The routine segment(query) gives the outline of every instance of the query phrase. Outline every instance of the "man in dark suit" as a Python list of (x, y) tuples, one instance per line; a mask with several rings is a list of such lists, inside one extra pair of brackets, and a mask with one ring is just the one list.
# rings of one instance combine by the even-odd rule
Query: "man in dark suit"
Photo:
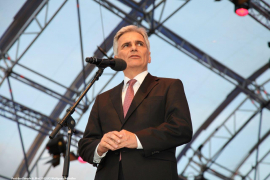
[(175, 154), (176, 147), (189, 142), (192, 137), (192, 127), (189, 109), (185, 95), (183, 86), (181, 81), (177, 79), (160, 78), (150, 75), (147, 70), (147, 66), (151, 61), (150, 50), (150, 46), (145, 29), (131, 25), (123, 28), (114, 36), (114, 50), (115, 58), (120, 58), (126, 61), (127, 67), (124, 71), (124, 81), (117, 86), (110, 90), (97, 96), (96, 100), (93, 106), (83, 137), (79, 142), (79, 155), (86, 161), (92, 164), (98, 165), (95, 180), (177, 180), (178, 178)]

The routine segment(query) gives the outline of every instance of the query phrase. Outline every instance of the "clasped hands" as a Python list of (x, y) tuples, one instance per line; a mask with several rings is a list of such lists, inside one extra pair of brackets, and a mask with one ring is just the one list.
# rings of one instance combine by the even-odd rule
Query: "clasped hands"
[(104, 135), (101, 140), (98, 147), (97, 152), (100, 156), (109, 150), (110, 150), (114, 151), (125, 147), (128, 148), (137, 148), (137, 141), (136, 136), (135, 134), (125, 130), (121, 130), (120, 132), (116, 131), (112, 131), (105, 134)]

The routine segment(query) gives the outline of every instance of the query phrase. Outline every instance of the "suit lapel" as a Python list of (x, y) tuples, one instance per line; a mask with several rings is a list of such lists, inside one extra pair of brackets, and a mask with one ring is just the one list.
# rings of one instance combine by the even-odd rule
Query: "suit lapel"
[(158, 78), (153, 76), (148, 73), (148, 74), (145, 78), (143, 82), (139, 88), (130, 106), (125, 118), (123, 122), (123, 126), (124, 124), (130, 116), (141, 103), (154, 87), (155, 86), (158, 84)]
[(122, 90), (124, 82), (120, 83), (119, 85), (112, 89), (111, 94), (110, 92), (110, 97), (113, 105), (118, 115), (121, 122), (121, 125), (124, 121), (123, 109), (122, 102)]

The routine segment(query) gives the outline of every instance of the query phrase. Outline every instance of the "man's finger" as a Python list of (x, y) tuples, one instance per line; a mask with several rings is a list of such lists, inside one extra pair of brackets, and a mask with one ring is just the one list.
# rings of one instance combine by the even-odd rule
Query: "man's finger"
[(112, 131), (111, 133), (119, 138), (122, 138), (123, 136), (120, 132), (116, 131)]
[(118, 144), (115, 143), (115, 141), (109, 138), (104, 138), (104, 142), (105, 142), (111, 146), (115, 148), (118, 148)]
[(119, 144), (118, 149), (119, 149), (123, 148), (127, 146), (127, 142), (125, 141), (126, 142), (121, 142), (123, 143)]
[(108, 149), (113, 151), (116, 150), (118, 150), (109, 144), (105, 142), (104, 141), (104, 146)]
[(115, 141), (115, 142), (119, 144), (121, 141), (121, 139), (117, 136), (115, 134), (111, 134), (110, 138)]

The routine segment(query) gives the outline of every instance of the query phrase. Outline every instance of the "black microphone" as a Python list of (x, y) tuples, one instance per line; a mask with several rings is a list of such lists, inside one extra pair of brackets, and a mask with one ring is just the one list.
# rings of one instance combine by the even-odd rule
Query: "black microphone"
[(93, 57), (88, 57), (84, 60), (87, 62), (91, 64), (95, 64), (97, 66), (103, 68), (105, 68), (109, 66), (112, 67), (110, 68), (116, 71), (121, 71), (125, 70), (127, 65), (125, 61), (121, 59), (115, 58), (117, 59), (104, 59)]

